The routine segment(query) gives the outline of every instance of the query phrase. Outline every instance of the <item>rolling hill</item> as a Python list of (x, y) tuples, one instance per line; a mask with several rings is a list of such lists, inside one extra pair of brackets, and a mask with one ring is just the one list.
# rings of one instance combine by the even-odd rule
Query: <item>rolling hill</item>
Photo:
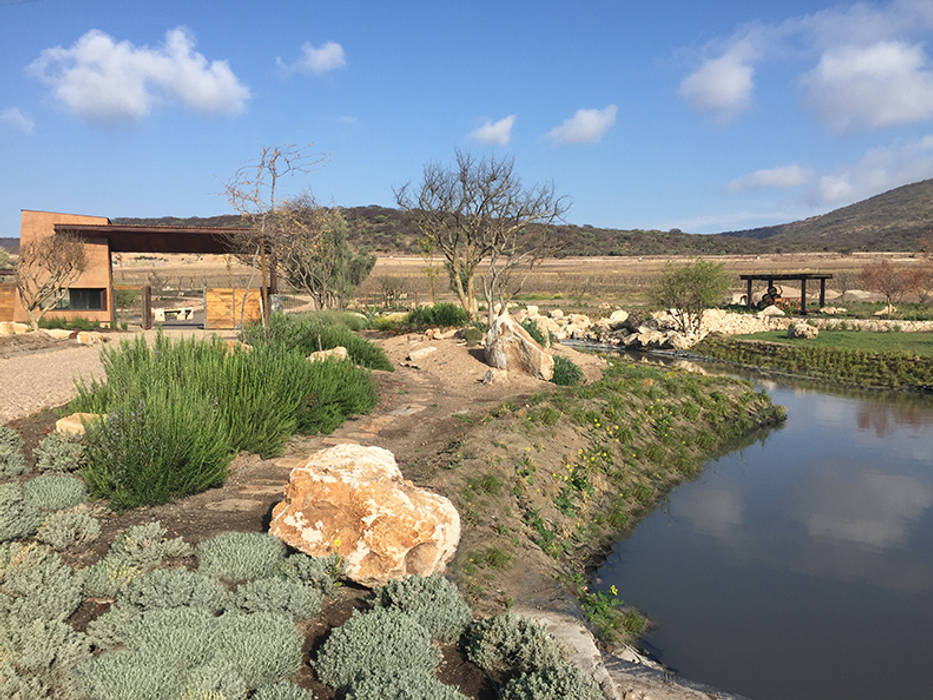
[[(669, 231), (603, 228), (566, 224), (551, 226), (552, 235), (563, 241), (563, 250), (566, 255), (651, 255), (668, 254), (703, 255), (778, 252), (827, 251), (914, 251), (920, 247), (922, 236), (933, 234), (933, 178), (899, 187), (848, 206), (802, 220), (773, 226), (705, 235), (685, 233), (675, 229)], [(410, 216), (399, 209), (371, 205), (342, 208), (351, 230), (351, 241), (357, 247), (387, 254), (415, 254), (419, 253), (418, 232)], [(237, 226), (241, 221), (235, 214), (209, 217), (113, 218), (114, 223), (168, 225)], [(18, 239), (0, 239), (0, 246), (15, 251)]]

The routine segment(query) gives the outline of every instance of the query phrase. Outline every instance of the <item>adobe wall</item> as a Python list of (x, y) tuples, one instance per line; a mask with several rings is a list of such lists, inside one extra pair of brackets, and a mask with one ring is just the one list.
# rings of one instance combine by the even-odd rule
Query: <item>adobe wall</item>
[[(59, 317), (70, 318), (78, 316), (102, 322), (110, 322), (113, 306), (112, 271), (110, 249), (105, 237), (97, 240), (86, 239), (85, 248), (87, 263), (86, 268), (77, 280), (69, 286), (80, 288), (106, 288), (106, 309), (97, 311), (89, 310), (50, 311), (45, 314), (45, 318)], [(109, 224), (109, 219), (105, 217), (27, 210), (22, 210), (20, 241), (21, 247), (31, 241), (54, 234), (54, 224), (78, 224), (101, 225)], [(14, 313), (14, 320), (28, 323), (28, 315), (20, 303), (17, 303)]]

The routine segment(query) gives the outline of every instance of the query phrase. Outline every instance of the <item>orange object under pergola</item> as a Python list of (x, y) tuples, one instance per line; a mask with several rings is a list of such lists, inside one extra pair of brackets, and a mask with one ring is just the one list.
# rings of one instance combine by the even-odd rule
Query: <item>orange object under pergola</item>
[(740, 279), (747, 282), (746, 304), (748, 308), (752, 308), (752, 281), (760, 281), (767, 282), (769, 288), (773, 287), (774, 281), (799, 281), (801, 286), (800, 307), (800, 313), (804, 315), (807, 313), (806, 306), (806, 284), (808, 280), (820, 280), (819, 308), (825, 306), (825, 288), (827, 279), (831, 279), (834, 275), (827, 273), (766, 273), (762, 274), (740, 274)]

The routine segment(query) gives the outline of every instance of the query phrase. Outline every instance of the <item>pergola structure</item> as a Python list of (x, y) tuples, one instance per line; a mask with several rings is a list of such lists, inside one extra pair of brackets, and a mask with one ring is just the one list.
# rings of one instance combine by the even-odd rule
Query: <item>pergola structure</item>
[(800, 304), (800, 313), (804, 315), (807, 313), (806, 306), (806, 285), (808, 280), (820, 280), (819, 308), (825, 306), (825, 294), (826, 280), (832, 278), (833, 274), (823, 273), (782, 273), (778, 274), (767, 273), (763, 274), (742, 274), (739, 278), (747, 282), (746, 304), (748, 308), (752, 308), (752, 281), (766, 281), (770, 289), (776, 281), (799, 281), (801, 289)]

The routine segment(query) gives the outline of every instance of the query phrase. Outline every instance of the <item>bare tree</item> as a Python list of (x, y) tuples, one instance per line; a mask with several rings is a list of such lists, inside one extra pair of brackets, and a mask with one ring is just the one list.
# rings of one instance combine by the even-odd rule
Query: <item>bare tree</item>
[[(270, 242), (279, 237), (288, 235), (302, 225), (294, 216), (294, 209), (287, 206), (287, 201), (277, 200), (279, 182), (282, 178), (308, 172), (326, 160), (326, 156), (311, 153), (309, 144), (305, 146), (290, 145), (261, 147), (258, 161), (240, 167), (225, 185), (225, 193), (230, 203), (241, 215), (250, 227), (249, 231), (230, 234), (227, 239), (236, 255), (256, 268), (257, 258), (261, 275), (262, 317), (264, 326), (268, 327), (269, 302), (268, 297), (270, 262), (269, 258)], [(271, 263), (274, 269), (275, 261), (274, 256)]]
[(921, 271), (891, 264), (886, 258), (880, 262), (867, 264), (862, 268), (861, 279), (868, 289), (881, 293), (885, 296), (887, 307), (889, 311), (893, 309), (895, 303), (900, 301), (906, 294), (919, 289), (922, 283)]
[(42, 316), (62, 300), (67, 293), (69, 286), (76, 281), (86, 266), (86, 255), (83, 241), (75, 235), (67, 233), (58, 233), (33, 240), (20, 247), (16, 270), (16, 283), (21, 303), (27, 312), (33, 330), (37, 330)]
[(444, 256), (452, 288), (464, 309), (474, 318), (479, 308), (475, 296), (475, 285), (478, 268), (484, 259), (488, 264), (482, 280), (488, 308), (488, 322), (492, 325), (496, 300), (504, 307), (508, 298), (520, 284), (519, 269), (528, 268), (553, 250), (548, 244), (546, 225), (558, 220), (568, 209), (566, 198), (556, 196), (553, 185), (538, 185), (526, 190), (514, 170), (514, 160), (510, 158), (476, 160), (468, 154), (457, 150), (455, 167), (448, 168), (434, 162), (425, 166), (421, 185), (415, 195), (408, 184), (395, 191), (396, 200), (400, 207), (410, 212), (427, 243)]

